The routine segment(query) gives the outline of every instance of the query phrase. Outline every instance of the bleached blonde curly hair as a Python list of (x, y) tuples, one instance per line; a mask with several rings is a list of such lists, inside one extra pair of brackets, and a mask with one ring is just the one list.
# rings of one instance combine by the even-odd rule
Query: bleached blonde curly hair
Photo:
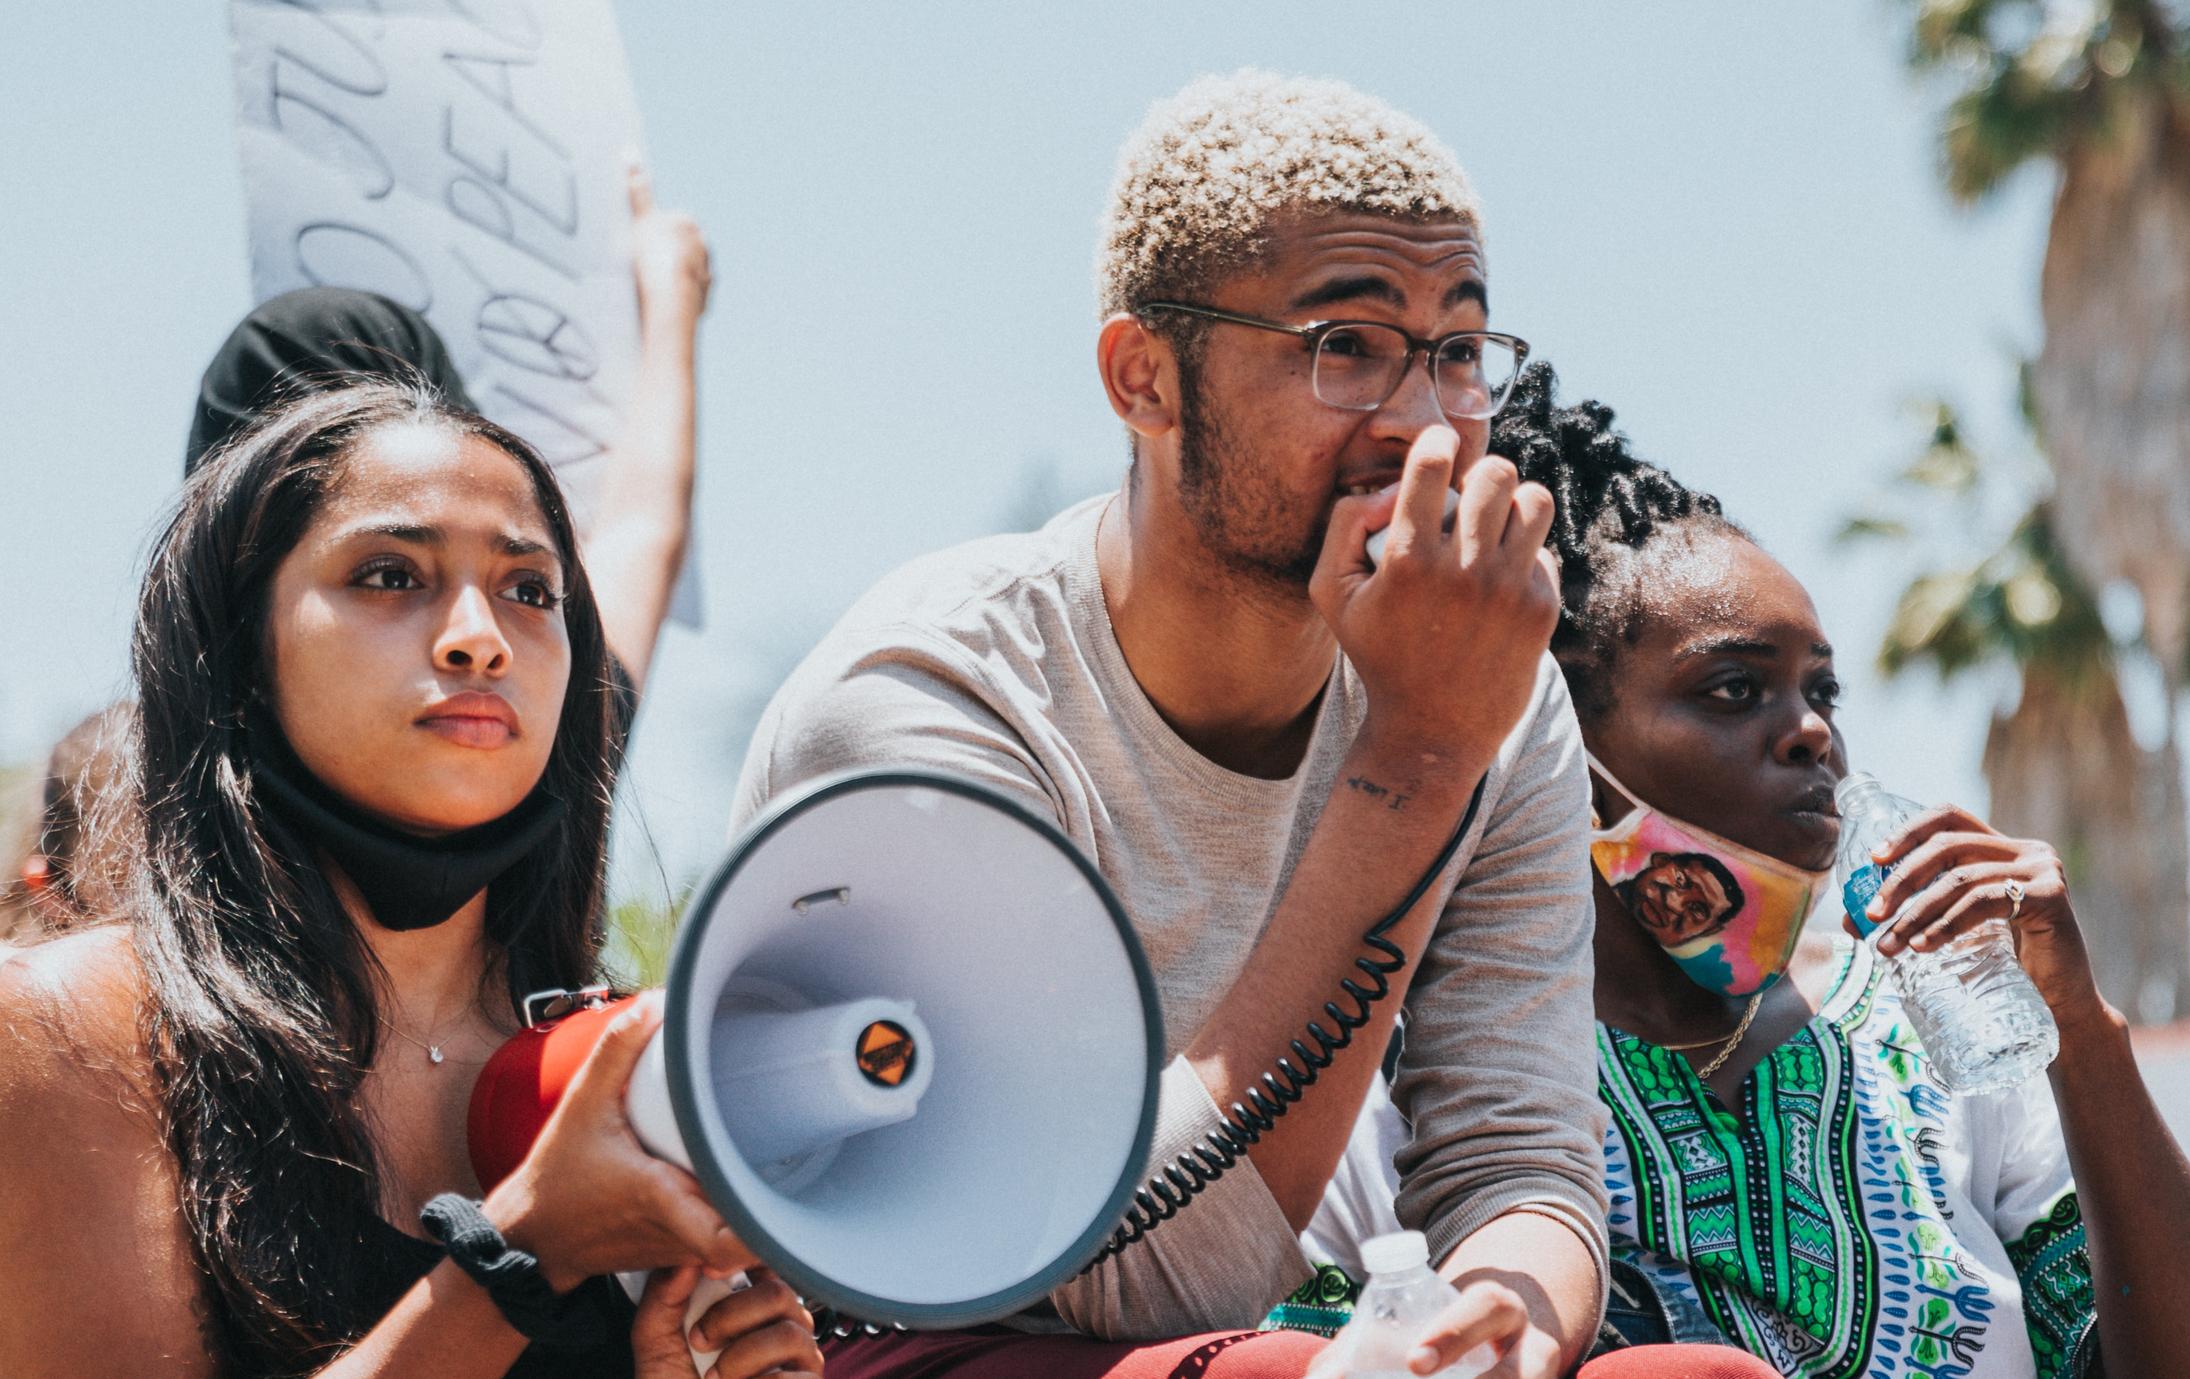
[(1196, 79), (1170, 99), (1157, 102), (1123, 148), (1102, 230), (1097, 260), (1098, 305), (1103, 317), (1154, 300), (1197, 300), (1223, 276), (1255, 263), (1265, 250), (1267, 223), (1276, 212), (1298, 208), (1363, 211), (1411, 220), (1450, 219), (1480, 227), (1479, 204), (1453, 153), (1420, 122), (1342, 82), (1246, 70)]

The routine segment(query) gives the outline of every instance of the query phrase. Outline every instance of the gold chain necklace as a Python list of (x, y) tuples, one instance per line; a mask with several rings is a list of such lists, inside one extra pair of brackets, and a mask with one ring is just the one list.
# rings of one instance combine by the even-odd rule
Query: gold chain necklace
[(1669, 1052), (1687, 1052), (1708, 1047), (1715, 1047), (1725, 1042), (1729, 1035), (1716, 1035), (1705, 1039), (1684, 1043), (1661, 1043), (1657, 1046)]
[[(1750, 1000), (1737, 1026), (1718, 1053), (1706, 1064), (1696, 1071), (1699, 1081), (1707, 1081), (1731, 1056), (1741, 1043), (1761, 1005), (1766, 990), (1760, 989)], [(1678, 1051), (1702, 1047), (1716, 1041), (1707, 1040), (1697, 1044), (1678, 1046), (1666, 1046)]]

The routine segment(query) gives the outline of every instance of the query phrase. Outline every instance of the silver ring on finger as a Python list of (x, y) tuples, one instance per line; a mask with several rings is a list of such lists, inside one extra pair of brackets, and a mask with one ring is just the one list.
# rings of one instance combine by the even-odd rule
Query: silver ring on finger
[(2011, 922), (2019, 917), (2026, 895), (2025, 887), (2018, 880), (2008, 879), (2004, 884), (2004, 893), (2010, 904), (2009, 918)]

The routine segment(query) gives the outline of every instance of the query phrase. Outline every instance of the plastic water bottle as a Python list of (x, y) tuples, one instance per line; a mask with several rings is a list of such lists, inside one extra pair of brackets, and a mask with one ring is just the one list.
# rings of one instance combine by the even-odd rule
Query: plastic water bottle
[[(1906, 1011), (1945, 1089), (1960, 1094), (1977, 1094), (2012, 1087), (2043, 1071), (2059, 1052), (2059, 1035), (2050, 1011), (2016, 959), (2008, 922), (1998, 918), (1983, 922), (1944, 947), (1928, 951), (1905, 949), (1890, 960)], [(1844, 778), (1835, 794), (1842, 822), (1838, 875), (1848, 916), (1867, 938), (1889, 926), (1892, 917), (1874, 923), (1864, 911), (1891, 871), (1873, 861), (1872, 852), (1898, 834), (1922, 808), (1883, 790), (1875, 777), (1859, 772)]]
[[(1420, 1232), (1404, 1231), (1371, 1238), (1360, 1245), (1360, 1257), (1370, 1274), (1350, 1319), (1310, 1368), (1309, 1379), (1342, 1376), (1348, 1379), (1421, 1379), (1407, 1365), (1407, 1357), (1421, 1344), (1427, 1327), (1459, 1296), (1459, 1291), (1429, 1268), (1427, 1240)], [(1466, 1353), (1452, 1364), (1434, 1372), (1436, 1379), (1474, 1379), (1494, 1368), (1500, 1357), (1487, 1342)]]

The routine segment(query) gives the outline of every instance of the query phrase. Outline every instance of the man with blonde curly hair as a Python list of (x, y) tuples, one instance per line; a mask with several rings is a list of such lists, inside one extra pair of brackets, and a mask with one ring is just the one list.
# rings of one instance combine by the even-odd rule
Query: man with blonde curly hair
[[(1387, 997), (1282, 1118), (1189, 1203), (1012, 1323), (1018, 1333), (868, 1336), (830, 1347), (831, 1376), (1299, 1376), (1317, 1343), (1297, 1332), (1251, 1330), (1317, 1271), (1301, 1242), (1369, 1095), (1391, 1095), (1411, 1125), (1396, 1208), (1462, 1295), (1420, 1338), (1417, 1373), (1485, 1345), (1503, 1357), (1497, 1376), (1566, 1374), (1591, 1339), (1603, 1299), (1606, 1241), (1592, 1047), (1587, 781), (1578, 733), (1547, 644), (1558, 613), (1549, 494), (1485, 452), (1487, 430), (1527, 347), (1490, 329), (1477, 204), (1453, 156), (1417, 122), (1341, 84), (1245, 72), (1198, 81), (1156, 108), (1126, 146), (1100, 247), (1098, 373), (1133, 450), (1125, 486), (1024, 535), (993, 538), (915, 561), (865, 595), (791, 676), (761, 721), (740, 783), (740, 821), (798, 783), (841, 768), (918, 764), (976, 780), (1058, 822), (1120, 892), (1155, 968), (1169, 1044), (1152, 1170), (1184, 1160), (1204, 1177), (1229, 1107), (1300, 1046), (1365, 955), (1364, 932), (1417, 896), (1384, 935), (1405, 956)], [(1402, 1003), (1406, 1036), (1389, 1093), (1377, 1068)]]

